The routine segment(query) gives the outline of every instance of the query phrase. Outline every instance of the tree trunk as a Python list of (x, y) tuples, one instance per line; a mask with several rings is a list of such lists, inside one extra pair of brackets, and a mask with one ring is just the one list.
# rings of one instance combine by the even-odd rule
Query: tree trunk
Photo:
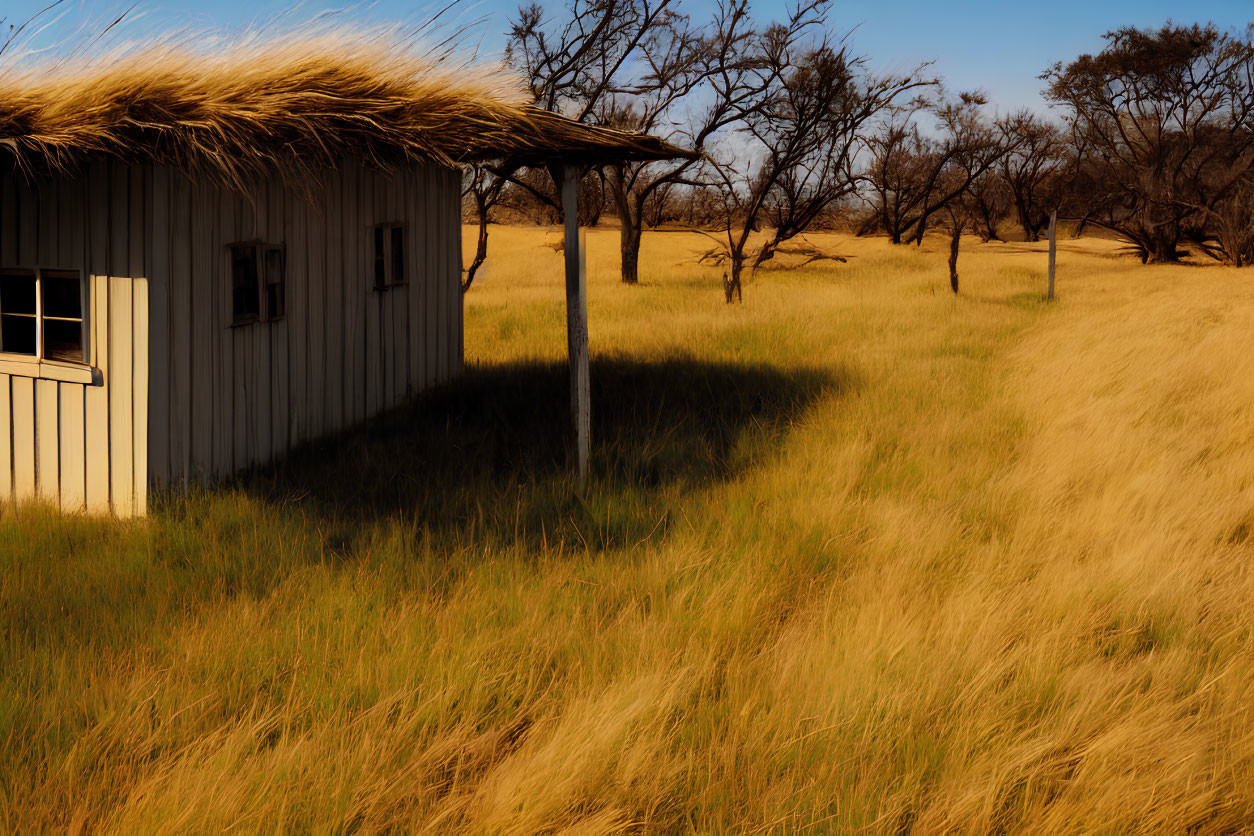
[(1151, 231), (1145, 238), (1145, 261), (1149, 263), (1174, 263), (1178, 262), (1179, 231), (1172, 225), (1163, 225)]
[(735, 301), (742, 301), (741, 288), (741, 276), (743, 269), (743, 256), (732, 253), (730, 260), (730, 277), (726, 270), (723, 275), (723, 287), (727, 304), (731, 304)]
[(478, 236), (475, 256), (466, 271), (466, 275), (462, 283), (462, 293), (468, 292), (478, 271), (486, 260), (488, 239), (488, 207), (481, 194), (476, 197), (477, 206)]
[(640, 246), (643, 224), (638, 211), (641, 207), (634, 205), (627, 188), (625, 170), (621, 165), (614, 167), (610, 179), (610, 186), (616, 210), (620, 223), (621, 282), (634, 285), (638, 283), (638, 267)]
[(631, 212), (620, 214), (621, 282), (628, 284), (638, 284), (638, 268), (642, 231), (642, 224), (635, 223), (631, 216)]
[(1038, 242), (1040, 231), (1038, 226), (1032, 223), (1028, 208), (1020, 201), (1016, 201), (1016, 210), (1019, 224), (1023, 230), (1026, 242)]
[(950, 245), (950, 250), (948, 262), (951, 288), (955, 296), (959, 291), (959, 279), (957, 267), (962, 229), (962, 225), (954, 225), (951, 232)]

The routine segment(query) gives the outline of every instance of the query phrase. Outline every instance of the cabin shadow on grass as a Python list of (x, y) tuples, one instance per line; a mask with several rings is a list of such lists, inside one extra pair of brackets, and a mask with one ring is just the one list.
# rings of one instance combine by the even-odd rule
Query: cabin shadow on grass
[(592, 444), (589, 485), (578, 492), (571, 464), (568, 371), (564, 364), (517, 364), (468, 369), (462, 378), (330, 441), (304, 446), (278, 466), (247, 477), (245, 490), (269, 502), (293, 503), (329, 521), (342, 538), (352, 538), (352, 523), (371, 518), (399, 518), (421, 527), (439, 543), (459, 548), (472, 542), (562, 545), (600, 550), (627, 546), (664, 532), (672, 522), (673, 501), (691, 491), (729, 478), (773, 454), (786, 429), (818, 396), (848, 388), (848, 375), (674, 359), (660, 362), (611, 359), (592, 362)]

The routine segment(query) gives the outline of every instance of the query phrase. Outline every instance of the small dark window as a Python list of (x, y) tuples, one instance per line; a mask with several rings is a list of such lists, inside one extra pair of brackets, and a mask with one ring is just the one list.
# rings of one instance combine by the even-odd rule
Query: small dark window
[(0, 352), (27, 355), (60, 362), (86, 363), (83, 307), (83, 280), (77, 271), (49, 269), (24, 270), (0, 269)]
[(265, 251), (265, 283), (266, 299), (265, 316), (267, 320), (275, 320), (283, 318), (285, 314), (285, 261), (283, 248), (278, 246), (268, 246)]
[(387, 280), (385, 240), (385, 227), (379, 226), (374, 229), (374, 282), (376, 290), (386, 288)]
[(285, 314), (285, 255), (282, 245), (270, 245), (251, 242), (230, 245), (232, 301), (232, 325), (238, 325), (282, 319)]
[(258, 247), (254, 244), (239, 244), (230, 246), (231, 260), (232, 294), (232, 318), (234, 325), (258, 320), (260, 316), (260, 291), (258, 253)]
[(397, 224), (384, 224), (375, 227), (373, 231), (374, 253), (374, 285), (377, 290), (404, 283), (406, 279), (405, 274), (404, 245), (404, 226)]
[(73, 271), (41, 270), (40, 283), (42, 303), (41, 318), (43, 333), (43, 358), (65, 362), (81, 362), (85, 360), (83, 348), (84, 342), (82, 304), (82, 283), (78, 273)]
[(403, 228), (399, 226), (393, 226), (390, 231), (391, 239), (391, 253), (392, 257), (390, 275), (392, 284), (401, 284), (405, 282), (404, 263)]
[(37, 272), (32, 270), (5, 270), (0, 275), (0, 348), (6, 353), (37, 355)]

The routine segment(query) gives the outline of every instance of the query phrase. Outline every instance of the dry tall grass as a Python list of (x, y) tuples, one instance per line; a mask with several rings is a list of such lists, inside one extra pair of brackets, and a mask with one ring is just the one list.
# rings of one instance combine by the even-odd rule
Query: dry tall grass
[[(598, 437), (590, 492), (576, 502), (556, 458), (518, 459), (563, 431), (561, 263), (537, 230), (494, 229), (494, 261), (467, 300), (468, 383), (362, 435), (305, 456), (285, 474), (164, 506), (150, 521), (121, 524), (65, 519), (27, 507), (0, 524), (0, 829), (516, 832), (638, 830), (908, 832), (1235, 832), (1254, 822), (1254, 584), (1254, 281), (1229, 268), (1140, 267), (1096, 241), (1063, 245), (1057, 304), (1044, 305), (1041, 247), (971, 244), (962, 259), (963, 296), (951, 297), (940, 251), (817, 236), (850, 263), (759, 273), (740, 306), (724, 306), (716, 274), (688, 263), (703, 241), (683, 234), (646, 235), (641, 288), (615, 282), (616, 234), (591, 233), (590, 306)], [(338, 503), (371, 479), (381, 485), (364, 506)], [(423, 480), (425, 465), (449, 510), (405, 480)]]

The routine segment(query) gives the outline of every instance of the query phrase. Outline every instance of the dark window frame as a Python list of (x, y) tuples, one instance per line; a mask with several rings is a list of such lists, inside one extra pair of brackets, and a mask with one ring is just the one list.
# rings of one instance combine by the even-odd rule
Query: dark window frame
[[(254, 324), (282, 321), (286, 314), (286, 248), (284, 243), (268, 243), (259, 239), (231, 242), (226, 247), (228, 266), (228, 283), (231, 327), (242, 327)], [(254, 267), (254, 279), (256, 286), (256, 311), (240, 311), (237, 297), (236, 254), (237, 250), (251, 250)], [(278, 281), (272, 281), (269, 258), (272, 253), (278, 255)], [(274, 310), (276, 300), (280, 310)], [(278, 289), (274, 293), (270, 292), (272, 287)]]
[(407, 225), (402, 222), (389, 222), (374, 225), (371, 229), (369, 246), (372, 286), (375, 291), (383, 291), (393, 288), (407, 285), (409, 278), (407, 270), (409, 258), (406, 252), (406, 239)]
[[(85, 367), (91, 364), (89, 332), (90, 287), (83, 270), (75, 268), (38, 266), (34, 267), (0, 267), (0, 274), (28, 276), (33, 282), (34, 313), (7, 313), (0, 298), (0, 358), (33, 363), (48, 363), (68, 366)], [(78, 287), (78, 316), (53, 315), (45, 312), (45, 280), (76, 280)], [(79, 351), (74, 359), (50, 356), (47, 344), (48, 329), (44, 325), (48, 322), (78, 323)], [(3, 327), (5, 318), (17, 316), (34, 320), (33, 352), (3, 351)]]

